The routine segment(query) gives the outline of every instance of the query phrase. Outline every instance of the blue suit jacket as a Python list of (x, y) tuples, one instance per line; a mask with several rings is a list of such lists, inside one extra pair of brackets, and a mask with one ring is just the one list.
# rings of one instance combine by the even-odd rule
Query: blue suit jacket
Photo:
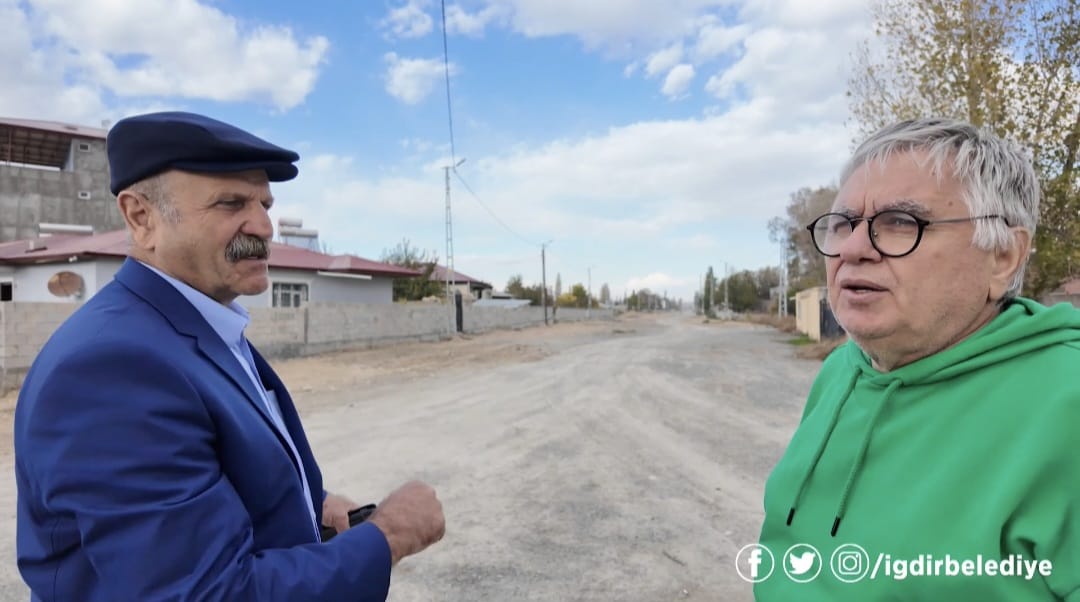
[(361, 524), (323, 545), (313, 531), (307, 504), (321, 514), (323, 483), (291, 398), (265, 360), (255, 352), (256, 368), (267, 389), (275, 390), (286, 425), (302, 459), (313, 497), (306, 497), (294, 459), (272, 424), (258, 393), (234, 355), (189, 302), (169, 283), (129, 258), (114, 279), (57, 330), (36, 359), (25, 380), (16, 408), (14, 437), (18, 494), (17, 554), (19, 568), (35, 599), (103, 601), (151, 600), (306, 601), (385, 600), (389, 586), (390, 550), (382, 533), (372, 524)]

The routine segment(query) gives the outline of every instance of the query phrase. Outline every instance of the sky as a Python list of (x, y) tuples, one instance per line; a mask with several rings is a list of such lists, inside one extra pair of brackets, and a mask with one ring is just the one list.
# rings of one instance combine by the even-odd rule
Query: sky
[(332, 252), (377, 259), (403, 241), (446, 262), (446, 166), (464, 161), (449, 175), (454, 268), (502, 290), (513, 274), (530, 284), (540, 282), (542, 245), (549, 288), (559, 274), (566, 292), (573, 283), (590, 284), (595, 295), (606, 282), (615, 298), (642, 288), (689, 301), (709, 265), (719, 273), (779, 264), (779, 246), (769, 241), (767, 221), (782, 214), (793, 191), (834, 183), (856, 135), (845, 94), (853, 51), (872, 34), (867, 0), (448, 0), (445, 4), (452, 140), (448, 108), (441, 7), (439, 0), (376, 0), (302, 3), (264, 0), (0, 0), (0, 116), (50, 120), (99, 127), (128, 115), (159, 110), (191, 110), (231, 123), (301, 154), (299, 178), (274, 186), (273, 218), (300, 218)]

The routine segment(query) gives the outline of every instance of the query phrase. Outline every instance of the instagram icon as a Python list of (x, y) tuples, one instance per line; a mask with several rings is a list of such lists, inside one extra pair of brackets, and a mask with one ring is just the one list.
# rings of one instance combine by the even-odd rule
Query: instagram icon
[(830, 568), (836, 578), (844, 583), (855, 583), (863, 579), (869, 571), (869, 555), (861, 546), (849, 543), (839, 546), (833, 553), (830, 559)]

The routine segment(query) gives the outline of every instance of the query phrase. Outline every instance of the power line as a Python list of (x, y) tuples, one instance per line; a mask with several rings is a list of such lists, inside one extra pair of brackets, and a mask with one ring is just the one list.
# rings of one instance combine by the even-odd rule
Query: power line
[(519, 234), (511, 228), (492, 211), (471, 188), (468, 184), (455, 169), (454, 173), (465, 188), (481, 207), (499, 224), (508, 232), (527, 244), (534, 246), (540, 246), (540, 244), (525, 237)]
[(448, 56), (448, 50), (446, 20), (445, 0), (441, 0), (442, 22), (442, 29), (444, 52), (444, 64), (448, 118), (450, 146), (451, 152), (451, 165), (456, 164), (452, 110), (450, 88), (450, 78)]

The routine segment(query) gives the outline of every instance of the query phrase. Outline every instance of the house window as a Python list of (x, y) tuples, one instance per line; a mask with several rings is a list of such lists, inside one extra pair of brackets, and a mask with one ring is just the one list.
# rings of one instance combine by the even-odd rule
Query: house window
[(82, 152), (88, 152), (92, 149), (91, 148), (89, 143), (79, 143), (78, 146), (78, 150)]
[(82, 200), (87, 200), (91, 199), (92, 196), (90, 191), (78, 191), (78, 198)]
[(308, 301), (308, 284), (286, 283), (274, 283), (272, 289), (272, 307), (291, 307), (298, 308)]
[(12, 301), (13, 295), (13, 283), (10, 281), (6, 281), (4, 282), (0, 282), (0, 302), (7, 302)]

